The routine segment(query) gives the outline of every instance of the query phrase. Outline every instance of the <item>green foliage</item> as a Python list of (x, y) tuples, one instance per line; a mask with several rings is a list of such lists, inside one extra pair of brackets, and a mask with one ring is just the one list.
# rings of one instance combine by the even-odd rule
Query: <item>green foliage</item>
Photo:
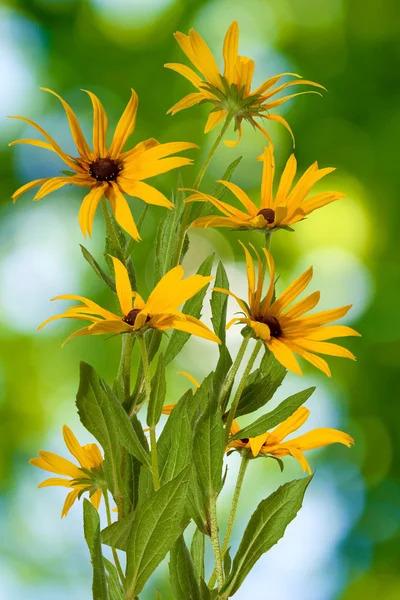
[(127, 563), (126, 580), (127, 598), (140, 593), (145, 583), (182, 533), (184, 528), (183, 521), (186, 503), (187, 487), (189, 479), (189, 468), (186, 468), (173, 480), (161, 487), (147, 502), (143, 504), (135, 511), (127, 544)]
[(98, 513), (89, 500), (85, 498), (83, 502), (83, 510), (84, 532), (85, 539), (89, 549), (93, 571), (93, 582), (92, 586), (93, 600), (109, 600), (103, 559), (102, 554), (100, 536), (100, 518)]
[[(213, 380), (214, 393), (219, 397), (224, 383), (228, 373), (233, 363), (232, 359), (230, 355), (229, 351), (226, 346), (222, 345), (219, 348), (220, 353)], [(227, 396), (229, 400), (229, 392)]]
[[(226, 343), (226, 319), (228, 296), (222, 293), (213, 291), (210, 303), (211, 304), (212, 316), (211, 320), (212, 322), (214, 331), (224, 346)], [(214, 286), (229, 290), (229, 281), (224, 267), (221, 261), (220, 261), (217, 268), (216, 276)], [(220, 353), (222, 350), (223, 346), (220, 346)]]
[(107, 578), (108, 589), (110, 600), (125, 600), (124, 591), (121, 585), (116, 567), (110, 561), (103, 557), (104, 564), (106, 568), (107, 572), (106, 578)]
[(204, 579), (204, 570), (205, 548), (205, 538), (204, 534), (197, 527), (193, 535), (190, 551), (193, 563), (198, 579)]
[(279, 406), (269, 413), (260, 417), (252, 424), (245, 427), (231, 438), (232, 441), (242, 438), (246, 438), (255, 437), (262, 434), (281, 423), (293, 414), (301, 405), (305, 403), (315, 390), (315, 387), (311, 387), (291, 396), (282, 402)]
[(183, 535), (180, 535), (170, 552), (169, 572), (170, 576), (170, 581), (175, 600), (202, 600), (199, 584), (199, 579), (196, 573), (193, 561), (190, 553), (186, 545)]
[(166, 396), (165, 362), (164, 361), (163, 354), (160, 354), (159, 357), (156, 371), (151, 383), (151, 391), (147, 413), (147, 425), (150, 427), (157, 425), (161, 415)]
[(233, 561), (231, 574), (226, 581), (221, 592), (231, 596), (235, 594), (259, 558), (282, 538), (287, 526), (295, 517), (302, 505), (304, 495), (312, 477), (306, 477), (299, 480), (292, 481), (281, 486), (266, 499), (261, 501), (251, 518), (247, 526), (236, 554)]
[(287, 372), (285, 368), (277, 361), (272, 353), (266, 353), (264, 357), (259, 369), (255, 370), (251, 375), (251, 379), (241, 395), (236, 412), (236, 416), (240, 416), (254, 412), (270, 401), (283, 381)]
[[(182, 349), (190, 337), (190, 334), (181, 331), (173, 330), (165, 354), (165, 364), (168, 365)], [(194, 296), (186, 301), (182, 309), (182, 313), (190, 315), (198, 319), (200, 318), (204, 299), (209, 286), (207, 285)], [(214, 254), (212, 254), (203, 261), (196, 273), (205, 276), (209, 276), (211, 272), (214, 259)]]
[(101, 531), (101, 539), (102, 543), (124, 551), (127, 550), (128, 541), (133, 521), (135, 516), (135, 512), (131, 512), (124, 518), (110, 525)]
[(80, 244), (81, 251), (83, 256), (88, 263), (92, 268), (95, 273), (101, 280), (105, 282), (108, 287), (115, 293), (116, 289), (114, 281), (107, 275), (94, 258), (91, 254), (84, 246)]

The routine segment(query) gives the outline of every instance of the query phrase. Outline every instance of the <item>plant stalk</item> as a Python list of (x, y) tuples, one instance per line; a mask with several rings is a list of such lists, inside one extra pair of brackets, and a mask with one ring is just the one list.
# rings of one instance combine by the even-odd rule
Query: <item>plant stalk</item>
[(210, 503), (209, 507), (210, 517), (211, 539), (215, 563), (216, 577), (218, 584), (218, 589), (221, 589), (224, 579), (222, 559), (221, 551), (218, 534), (217, 510), (216, 503), (216, 496), (213, 491), (210, 495)]
[[(120, 578), (122, 584), (125, 585), (125, 578), (119, 559), (116, 549), (112, 545), (111, 547), (115, 565)], [(109, 527), (112, 523), (110, 505), (109, 501), (108, 492), (106, 488), (103, 492), (106, 510), (107, 522)]]
[(131, 366), (132, 352), (134, 341), (134, 336), (130, 333), (122, 335), (122, 340), (121, 355), (117, 378), (122, 382), (123, 396), (123, 401), (128, 401), (130, 396), (131, 374)]
[(262, 346), (262, 342), (258, 340), (254, 348), (239, 384), (230, 409), (229, 411), (225, 428), (225, 438), (227, 444), (228, 442), (231, 428), (236, 412), (239, 401), (256, 358)]

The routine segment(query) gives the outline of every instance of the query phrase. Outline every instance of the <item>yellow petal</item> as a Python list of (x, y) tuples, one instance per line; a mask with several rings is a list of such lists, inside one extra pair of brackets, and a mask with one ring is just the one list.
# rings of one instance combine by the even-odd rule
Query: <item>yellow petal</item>
[(236, 82), (239, 89), (244, 88), (244, 98), (250, 95), (251, 84), (254, 73), (255, 64), (253, 60), (248, 58), (244, 56), (239, 56), (236, 65)]
[(272, 315), (279, 315), (308, 285), (311, 280), (313, 275), (313, 271), (312, 267), (311, 267), (294, 281), (278, 298), (271, 306), (270, 309)]
[(223, 48), (224, 66), (224, 75), (229, 84), (235, 83), (236, 69), (236, 63), (238, 56), (239, 30), (238, 22), (234, 21), (229, 27), (225, 36)]
[(172, 316), (167, 320), (163, 322), (163, 325), (157, 328), (161, 330), (171, 329), (170, 328), (185, 332), (220, 344), (221, 342), (217, 336), (205, 325), (197, 319), (186, 314), (184, 320)]
[(249, 443), (253, 456), (253, 457), (257, 457), (262, 447), (269, 436), (268, 432), (265, 433), (259, 436), (252, 438), (249, 439)]
[(62, 97), (53, 91), (47, 88), (41, 88), (41, 90), (48, 92), (58, 98), (62, 104), (67, 116), (73, 138), (79, 153), (82, 157), (89, 161), (93, 161), (93, 153), (88, 145), (80, 127), (79, 122), (75, 114), (67, 103), (63, 99)]
[(337, 325), (335, 326), (320, 326), (317, 330), (307, 334), (307, 338), (309, 339), (321, 341), (334, 338), (352, 336), (362, 336), (357, 331), (347, 326), (341, 325)]
[(272, 77), (268, 79), (260, 86), (253, 93), (259, 95), (263, 94), (274, 85), (280, 79), (285, 76), (292, 76), (300, 79), (303, 78), (299, 75), (294, 73), (287, 73), (287, 72)]
[(95, 509), (98, 510), (101, 502), (102, 496), (102, 490), (98, 489), (90, 498), (90, 500)]
[(192, 222), (190, 226), (192, 228), (204, 228), (223, 227), (227, 227), (232, 228), (238, 225), (236, 222), (230, 218), (226, 217), (217, 217), (210, 215), (212, 216), (202, 217)]
[(212, 289), (214, 291), (226, 294), (234, 298), (237, 302), (244, 313), (250, 317), (249, 312), (244, 301), (242, 300), (236, 295), (230, 291), (222, 288), (216, 287)]
[(98, 185), (91, 190), (85, 197), (82, 202), (78, 216), (79, 223), (82, 233), (86, 237), (87, 232), (91, 238), (92, 236), (92, 230), (94, 218), (98, 205), (102, 197), (103, 197), (108, 186), (104, 185)]
[(242, 135), (242, 127), (241, 122), (238, 126), (238, 138), (236, 141), (232, 141), (226, 140), (224, 142), (225, 145), (229, 147), (236, 147), (239, 143), (241, 139)]
[(24, 138), (26, 139), (22, 139), (16, 140), (8, 144), (11, 147), (15, 145), (22, 144), (30, 145), (46, 149), (55, 152), (55, 151), (52, 145), (48, 143), (41, 140), (34, 139), (28, 138)]
[(31, 189), (48, 181), (53, 178), (42, 178), (40, 179), (34, 180), (25, 184), (16, 190), (12, 196), (13, 202), (15, 203), (22, 194)]
[(72, 487), (71, 480), (69, 480), (58, 478), (50, 478), (45, 480), (38, 485), (39, 488), (50, 487), (65, 487), (69, 488)]
[(323, 325), (330, 322), (337, 320), (345, 316), (352, 306), (353, 305), (349, 305), (335, 309), (332, 309), (323, 311), (302, 317), (296, 322), (300, 326), (308, 326), (306, 327)]
[(74, 488), (67, 496), (62, 510), (61, 517), (61, 518), (66, 517), (70, 509), (78, 497), (79, 493), (79, 490), (75, 489)]
[(240, 241), (239, 242), (243, 248), (245, 253), (246, 265), (246, 269), (248, 281), (248, 300), (250, 308), (252, 308), (254, 298), (255, 288), (255, 271), (253, 261), (251, 256), (245, 245)]
[(289, 309), (282, 313), (285, 317), (292, 319), (298, 318), (305, 313), (313, 309), (318, 303), (320, 299), (320, 292), (316, 291), (305, 298), (301, 300), (296, 303)]
[(301, 207), (305, 214), (309, 214), (315, 210), (324, 206), (339, 199), (343, 198), (347, 195), (337, 192), (322, 192), (311, 197), (305, 200), (301, 203)]
[(87, 90), (83, 90), (88, 94), (91, 100), (93, 107), (94, 118), (93, 119), (93, 144), (94, 152), (97, 158), (103, 158), (107, 156), (106, 136), (108, 124), (107, 116), (103, 107), (100, 101), (95, 94)]
[(250, 326), (256, 334), (257, 338), (262, 340), (265, 342), (268, 340), (270, 340), (271, 336), (270, 330), (267, 324), (257, 321), (251, 320), (250, 322)]
[(120, 260), (114, 257), (110, 257), (112, 258), (115, 273), (116, 285), (116, 289), (118, 298), (122, 313), (125, 317), (132, 309), (132, 290), (130, 281), (129, 276), (127, 270)]
[(168, 63), (163, 65), (164, 67), (172, 70), (178, 73), (187, 79), (197, 88), (201, 90), (201, 86), (205, 85), (200, 77), (189, 67), (185, 65), (178, 63)]
[(68, 476), (74, 479), (78, 479), (82, 477), (82, 473), (77, 466), (68, 460), (62, 457), (57, 455), (50, 452), (43, 451), (39, 451), (39, 455), (45, 462), (48, 466), (52, 467), (51, 470), (53, 472)]
[(301, 450), (309, 450), (322, 447), (336, 443), (340, 443), (349, 447), (354, 443), (354, 439), (344, 432), (330, 428), (318, 428), (288, 441), (284, 444), (288, 447), (294, 446)]
[(297, 342), (301, 347), (309, 351), (332, 356), (348, 358), (354, 360), (356, 360), (354, 355), (347, 349), (333, 343), (303, 339), (298, 339)]
[(135, 127), (138, 104), (138, 97), (135, 91), (131, 88), (131, 97), (119, 121), (109, 150), (110, 158), (114, 159), (119, 156), (127, 140), (132, 133)]
[(194, 377), (188, 373), (184, 371), (180, 371), (176, 373), (184, 376), (193, 384), (195, 388), (199, 388), (200, 386), (200, 385)]
[(173, 33), (175, 38), (178, 43), (183, 51), (192, 63), (197, 68), (196, 60), (189, 36), (186, 35), (180, 32)]
[(218, 66), (208, 46), (200, 35), (192, 28), (189, 33), (190, 42), (192, 47), (194, 60), (194, 64), (210, 83), (218, 89), (222, 86)]
[(200, 103), (204, 98), (205, 100), (205, 95), (201, 92), (193, 92), (188, 94), (183, 98), (173, 105), (167, 112), (167, 114), (174, 115), (180, 111), (191, 107)]
[(149, 314), (157, 314), (164, 311), (162, 310), (170, 305), (168, 299), (184, 275), (184, 271), (182, 267), (178, 265), (166, 273), (161, 279), (151, 293), (146, 304), (146, 309)]
[(140, 241), (141, 238), (135, 223), (127, 201), (121, 192), (118, 186), (115, 182), (111, 182), (111, 186), (107, 187), (105, 193), (110, 203), (116, 220), (121, 227), (136, 241)]
[(222, 184), (230, 190), (247, 210), (249, 215), (253, 217), (257, 215), (258, 210), (247, 194), (238, 186), (228, 181), (220, 180), (217, 182)]
[(77, 459), (81, 466), (86, 469), (90, 469), (91, 465), (87, 460), (81, 446), (72, 431), (65, 425), (63, 427), (63, 435), (64, 441), (68, 449), (73, 456)]
[(293, 353), (290, 349), (287, 344), (276, 338), (271, 337), (266, 343), (268, 347), (272, 352), (277, 360), (286, 368), (291, 371), (299, 375), (302, 375), (302, 372), (298, 363)]
[(268, 290), (261, 307), (261, 313), (264, 315), (269, 308), (273, 297), (275, 286), (275, 264), (272, 255), (266, 248), (262, 248), (263, 251), (266, 258), (269, 271), (270, 280)]
[(287, 419), (282, 423), (275, 428), (271, 433), (271, 438), (273, 438), (275, 444), (275, 439), (279, 443), (291, 433), (298, 430), (307, 420), (310, 414), (310, 410), (305, 407), (300, 407)]
[(212, 112), (209, 114), (208, 119), (205, 126), (204, 133), (208, 133), (209, 132), (217, 126), (227, 115), (226, 111), (222, 110), (217, 110), (219, 111)]
[(275, 200), (276, 205), (280, 205), (281, 203), (285, 202), (288, 195), (290, 191), (297, 169), (297, 162), (293, 153), (289, 158), (286, 164), (280, 180), (279, 188), (278, 189)]

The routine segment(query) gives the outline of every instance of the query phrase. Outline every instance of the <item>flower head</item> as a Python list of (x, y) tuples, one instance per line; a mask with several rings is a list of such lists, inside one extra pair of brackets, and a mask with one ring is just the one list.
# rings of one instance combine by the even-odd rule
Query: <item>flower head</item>
[(251, 327), (256, 337), (262, 340), (278, 361), (286, 368), (300, 375), (303, 373), (294, 354), (299, 355), (329, 376), (331, 375), (327, 362), (318, 355), (322, 354), (349, 358), (355, 360), (354, 355), (347, 349), (325, 340), (348, 336), (359, 336), (360, 334), (347, 325), (326, 325), (343, 317), (350, 309), (351, 305), (303, 316), (318, 304), (321, 292), (315, 292), (303, 299), (292, 304), (295, 299), (305, 290), (312, 278), (313, 270), (309, 269), (294, 281), (279, 297), (275, 300), (275, 265), (271, 254), (263, 247), (263, 251), (268, 264), (270, 280), (266, 295), (262, 299), (264, 277), (262, 261), (255, 248), (251, 246), (255, 252), (258, 264), (257, 284), (254, 264), (249, 250), (242, 244), (245, 252), (248, 283), (248, 303), (229, 291), (218, 287), (214, 290), (234, 296), (244, 314), (244, 317), (236, 317), (228, 323), (227, 329), (233, 324), (238, 322)]
[(321, 192), (308, 197), (313, 186), (322, 178), (336, 169), (328, 168), (319, 169), (317, 162), (313, 163), (292, 188), (296, 173), (297, 163), (293, 153), (288, 160), (280, 180), (277, 194), (273, 194), (273, 185), (275, 166), (273, 147), (265, 147), (263, 153), (258, 159), (263, 161), (263, 173), (261, 187), (261, 200), (258, 207), (241, 188), (231, 182), (220, 180), (219, 182), (231, 191), (244, 207), (240, 210), (210, 195), (196, 190), (187, 198), (185, 202), (210, 202), (221, 212), (223, 216), (214, 215), (201, 217), (191, 223), (192, 228), (228, 227), (237, 229), (271, 231), (281, 228), (286, 228), (300, 221), (313, 211), (345, 196), (341, 193), (333, 191)]
[(24, 192), (41, 185), (33, 200), (39, 200), (48, 194), (65, 186), (72, 184), (91, 189), (82, 202), (79, 214), (79, 222), (83, 234), (91, 236), (94, 217), (100, 201), (104, 195), (109, 201), (115, 217), (120, 226), (137, 242), (141, 239), (124, 194), (138, 198), (147, 203), (172, 209), (173, 205), (160, 191), (146, 183), (144, 180), (179, 167), (191, 164), (191, 159), (169, 156), (190, 148), (197, 148), (195, 144), (184, 142), (176, 142), (161, 144), (154, 139), (149, 139), (137, 144), (133, 149), (123, 152), (124, 146), (135, 128), (138, 99), (136, 92), (131, 89), (131, 98), (116, 128), (111, 145), (107, 148), (106, 137), (108, 122), (106, 114), (100, 100), (91, 92), (87, 91), (92, 103), (94, 112), (93, 131), (93, 151), (89, 146), (85, 139), (76, 116), (68, 104), (58, 94), (48, 89), (44, 89), (60, 100), (65, 110), (79, 157), (73, 157), (65, 153), (45, 130), (31, 120), (20, 116), (14, 117), (30, 124), (42, 134), (47, 141), (32, 139), (23, 139), (12, 142), (11, 146), (17, 144), (27, 144), (40, 147), (55, 152), (74, 173), (70, 176), (63, 176), (34, 180), (20, 187), (12, 196), (14, 203)]
[[(311, 412), (306, 407), (301, 407), (291, 416), (278, 426), (271, 432), (266, 432), (258, 437), (238, 439), (228, 444), (228, 449), (234, 449), (240, 451), (247, 449), (251, 451), (253, 457), (257, 457), (261, 455), (267, 455), (275, 457), (281, 457), (290, 455), (299, 461), (304, 471), (312, 472), (310, 466), (303, 453), (305, 451), (326, 446), (335, 443), (340, 443), (350, 447), (354, 442), (353, 438), (347, 434), (338, 430), (330, 428), (318, 428), (290, 440), (284, 440), (287, 436), (300, 428), (307, 420)], [(241, 430), (236, 421), (234, 421), (231, 431), (231, 436), (238, 434)]]
[(103, 458), (97, 444), (89, 444), (81, 446), (71, 430), (64, 424), (63, 431), (63, 435), (66, 446), (72, 455), (79, 463), (79, 467), (70, 461), (62, 457), (47, 451), (39, 451), (39, 458), (34, 458), (30, 460), (30, 464), (47, 471), (61, 475), (68, 478), (50, 478), (43, 481), (38, 487), (60, 486), (72, 489), (67, 496), (62, 510), (61, 517), (65, 517), (76, 500), (85, 492), (89, 492), (91, 501), (94, 507), (98, 510), (102, 496), (102, 486), (101, 488)]
[[(178, 63), (169, 63), (164, 66), (174, 70), (191, 82), (198, 91), (189, 94), (169, 109), (168, 113), (174, 114), (183, 109), (202, 103), (211, 103), (213, 107), (205, 127), (205, 133), (209, 132), (230, 114), (234, 114), (235, 128), (239, 134), (238, 142), (224, 142), (229, 146), (235, 146), (240, 140), (242, 133), (242, 121), (246, 120), (261, 131), (271, 141), (268, 132), (254, 118), (259, 118), (280, 122), (293, 134), (287, 121), (278, 115), (270, 114), (270, 110), (279, 106), (291, 98), (306, 93), (319, 93), (311, 90), (286, 95), (278, 99), (274, 98), (281, 91), (291, 86), (300, 85), (309, 85), (325, 89), (320, 85), (311, 81), (301, 79), (301, 76), (294, 73), (284, 73), (271, 77), (252, 92), (251, 87), (255, 64), (253, 60), (238, 54), (239, 36), (238, 21), (234, 21), (227, 30), (223, 46), (224, 70), (222, 74), (213, 55), (203, 38), (192, 28), (187, 36), (179, 31), (174, 36), (183, 51), (200, 74), (200, 76), (188, 66)], [(288, 75), (297, 79), (275, 86), (279, 80)]]
[(219, 338), (205, 325), (199, 320), (192, 316), (184, 314), (177, 308), (197, 293), (213, 279), (197, 274), (183, 279), (184, 273), (182, 266), (178, 266), (169, 271), (159, 282), (151, 293), (146, 303), (138, 293), (132, 290), (127, 269), (117, 258), (112, 257), (116, 280), (116, 289), (122, 316), (116, 315), (90, 300), (80, 296), (71, 294), (58, 296), (52, 300), (76, 300), (83, 304), (71, 307), (61, 314), (51, 317), (39, 326), (39, 330), (54, 319), (69, 318), (91, 321), (92, 324), (79, 330), (70, 336), (67, 341), (74, 337), (85, 335), (110, 334), (122, 334), (142, 332), (149, 328), (161, 330), (175, 329), (219, 343)]

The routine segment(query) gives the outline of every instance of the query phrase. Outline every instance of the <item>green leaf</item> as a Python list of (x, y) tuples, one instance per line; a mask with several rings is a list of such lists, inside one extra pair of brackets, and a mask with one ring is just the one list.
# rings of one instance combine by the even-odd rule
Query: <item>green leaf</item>
[(150, 427), (157, 425), (161, 415), (166, 396), (166, 388), (165, 365), (163, 354), (160, 354), (159, 357), (156, 371), (151, 383), (151, 391), (147, 413), (147, 425)]
[[(253, 382), (246, 386), (240, 398), (236, 413), (237, 417), (254, 412), (270, 401), (281, 384), (286, 374), (286, 369), (276, 361), (277, 365), (271, 369), (269, 374)], [(263, 371), (259, 370), (260, 374)]]
[[(172, 262), (177, 250), (181, 218), (185, 207), (184, 200), (184, 192), (177, 191), (172, 197), (172, 201), (175, 207), (172, 211), (167, 211), (161, 220), (156, 234), (155, 247), (156, 258), (155, 263), (155, 284), (173, 267)], [(177, 187), (179, 188), (183, 187), (182, 177), (179, 173)]]
[(197, 527), (193, 535), (190, 552), (192, 557), (193, 563), (198, 579), (205, 577), (204, 569), (205, 551), (205, 537), (203, 532)]
[(223, 562), (224, 572), (225, 578), (228, 578), (230, 573), (232, 564), (232, 560), (230, 554), (230, 548), (228, 548), (225, 553), (224, 557), (223, 558)]
[[(222, 345), (219, 348), (220, 354), (218, 362), (216, 368), (213, 380), (214, 393), (219, 397), (224, 383), (227, 375), (233, 363), (232, 359), (228, 350), (226, 346)], [(228, 392), (228, 400), (230, 394)]]
[(203, 491), (203, 502), (208, 511), (209, 501), (210, 494), (218, 495), (222, 487), (222, 471), (225, 446), (224, 439), (224, 430), (221, 413), (216, 396), (213, 396), (206, 411), (200, 418), (196, 428), (193, 446), (193, 460), (196, 470), (198, 483)]
[(157, 442), (160, 482), (164, 484), (170, 481), (190, 463), (192, 459), (193, 435), (194, 427), (189, 414), (190, 406), (190, 402), (194, 400), (192, 390), (188, 390), (175, 406), (170, 415)]
[[(190, 220), (193, 221), (207, 211), (207, 214), (211, 214), (213, 207), (209, 202), (205, 202), (203, 203), (192, 203), (198, 205), (192, 208)], [(225, 181), (230, 181), (234, 172), (242, 159), (242, 157), (239, 157), (233, 161), (227, 168), (221, 179)], [(211, 193), (212, 196), (220, 200), (221, 200), (227, 191), (227, 187), (222, 184), (218, 183), (214, 188)]]
[(115, 293), (116, 289), (114, 281), (107, 275), (94, 258), (91, 254), (84, 246), (80, 244), (80, 246), (83, 256), (88, 263), (99, 278), (104, 281), (109, 288)]
[(169, 570), (171, 587), (174, 595), (175, 600), (202, 600), (198, 580), (192, 559), (182, 534), (171, 549), (170, 554)]
[(131, 512), (124, 518), (113, 523), (101, 531), (101, 539), (102, 543), (123, 551), (127, 550), (128, 541), (133, 521), (135, 516), (135, 512)]
[(89, 500), (85, 498), (83, 504), (84, 533), (85, 539), (89, 549), (93, 571), (93, 581), (92, 586), (93, 596), (93, 600), (109, 600), (107, 588), (106, 577), (101, 549), (100, 532), (100, 518), (98, 513)]
[[(226, 343), (226, 319), (228, 296), (222, 293), (213, 291), (211, 297), (210, 305), (211, 304), (212, 317), (211, 319), (214, 331), (224, 346)], [(221, 261), (219, 262), (216, 273), (214, 287), (223, 288), (229, 290), (229, 281), (224, 267)], [(222, 350), (222, 346), (220, 346), (220, 351)]]
[(124, 591), (121, 585), (116, 567), (110, 561), (103, 557), (104, 564), (106, 568), (107, 572), (107, 579), (109, 595), (111, 600), (125, 600)]
[(235, 594), (259, 558), (282, 538), (289, 523), (294, 519), (302, 505), (304, 495), (312, 477), (308, 477), (292, 481), (283, 485), (266, 499), (261, 501), (248, 524), (233, 562), (231, 574), (222, 588), (222, 592), (230, 596)]
[(162, 600), (161, 594), (160, 593), (158, 589), (157, 588), (155, 596), (155, 600)]
[(76, 403), (82, 424), (94, 435), (104, 450), (106, 459), (110, 462), (114, 479), (114, 488), (118, 481), (118, 462), (120, 458), (120, 443), (124, 446), (128, 452), (134, 456), (143, 464), (150, 465), (149, 454), (145, 447), (146, 441), (141, 427), (137, 428), (137, 419), (130, 420), (122, 406), (106, 382), (100, 378), (95, 369), (82, 361), (80, 375), (80, 383), (77, 395)]
[(176, 478), (160, 488), (147, 502), (143, 504), (135, 511), (127, 548), (126, 593), (126, 597), (131, 597), (140, 593), (148, 579), (166, 555), (183, 531), (186, 523), (182, 523), (185, 511), (187, 490), (189, 478), (189, 467), (186, 467)]
[(291, 396), (282, 402), (277, 408), (256, 420), (254, 423), (245, 427), (236, 434), (230, 438), (232, 442), (237, 439), (255, 437), (262, 434), (281, 423), (293, 414), (301, 405), (305, 403), (315, 390), (315, 387), (311, 387)]
[[(181, 331), (173, 330), (165, 354), (165, 365), (168, 365), (176, 356), (178, 354), (189, 339), (191, 334)], [(208, 284), (194, 296), (186, 301), (182, 309), (182, 313), (190, 315), (198, 319), (200, 318), (204, 299), (209, 286)], [(212, 254), (203, 261), (196, 273), (204, 276), (208, 276), (210, 275), (214, 259), (214, 254)]]

